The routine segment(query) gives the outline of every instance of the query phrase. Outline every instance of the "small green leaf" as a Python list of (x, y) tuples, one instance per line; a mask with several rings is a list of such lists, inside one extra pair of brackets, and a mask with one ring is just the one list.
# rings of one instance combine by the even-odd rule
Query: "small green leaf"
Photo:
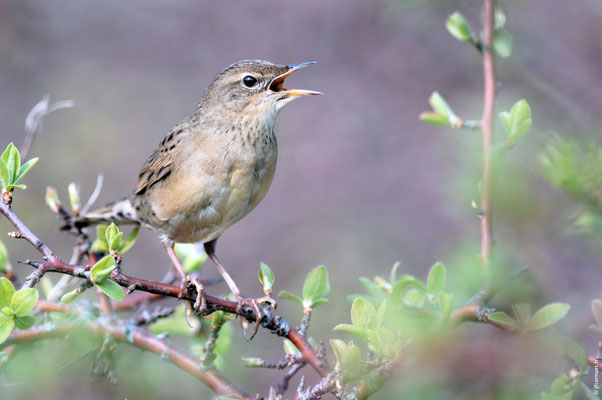
[(451, 314), (453, 307), (453, 294), (450, 294), (440, 290), (438, 297), (439, 309), (442, 321), (448, 320)]
[(464, 41), (469, 42), (473, 41), (473, 35), (471, 31), (470, 27), (464, 17), (460, 12), (456, 11), (447, 18), (446, 23), (446, 27), (447, 29), (453, 37), (460, 41)]
[(386, 313), (387, 307), (387, 302), (385, 298), (380, 305), (376, 314), (376, 326), (381, 326), (384, 321)]
[(336, 357), (337, 361), (341, 368), (344, 376), (344, 381), (349, 381), (354, 380), (362, 376), (365, 369), (365, 365), (361, 359), (361, 354), (359, 349), (352, 341), (348, 344), (346, 344), (342, 341), (337, 339), (332, 339), (330, 342)]
[(499, 29), (504, 27), (506, 23), (506, 16), (502, 8), (500, 7), (496, 7), (494, 11), (494, 25), (495, 29)]
[(21, 179), (22, 179), (25, 174), (38, 162), (39, 158), (36, 157), (31, 159), (21, 166), (18, 172), (17, 178), (16, 178), (15, 182), (17, 182)]
[(91, 271), (91, 281), (97, 285), (104, 283), (108, 278), (112, 271), (116, 268), (115, 260), (112, 256), (108, 255), (99, 260), (92, 268)]
[(312, 307), (315, 308), (322, 305), (327, 304), (329, 303), (328, 299), (324, 298), (318, 300), (313, 303)]
[(61, 204), (61, 202), (58, 196), (58, 193), (56, 189), (50, 186), (47, 186), (46, 189), (45, 201), (49, 208), (54, 212), (56, 212)]
[(351, 308), (351, 320), (353, 325), (361, 329), (375, 329), (377, 324), (376, 310), (373, 304), (367, 300), (361, 297), (357, 297), (354, 301)]
[(241, 358), (243, 365), (244, 366), (248, 368), (258, 368), (263, 366), (263, 360), (259, 358), (253, 357), (245, 357)]
[(561, 337), (561, 345), (567, 355), (572, 359), (582, 372), (586, 370), (588, 366), (588, 360), (586, 355), (582, 347), (575, 341), (569, 338)]
[(354, 325), (346, 324), (340, 324), (336, 326), (335, 326), (333, 330), (337, 332), (341, 332), (351, 334), (363, 340), (367, 340), (367, 331), (364, 329), (360, 327)]
[(493, 46), (495, 50), (501, 57), (506, 58), (510, 56), (512, 52), (512, 47), (513, 43), (511, 35), (507, 31), (503, 29), (496, 29), (493, 36)]
[(511, 141), (515, 142), (527, 133), (528, 133), (532, 125), (532, 120), (530, 107), (528, 103), (524, 98), (515, 103), (509, 112), (500, 112), (499, 115), (501, 121), (508, 136)]
[(401, 262), (395, 262), (391, 270), (389, 278), (390, 280), (390, 284), (393, 285), (396, 283), (397, 279), (397, 272), (401, 265)]
[(110, 250), (114, 250), (118, 247), (122, 237), (123, 233), (119, 231), (118, 227), (113, 223), (111, 223), (111, 225), (106, 229), (105, 233), (105, 237)]
[(557, 322), (561, 319), (565, 317), (570, 308), (570, 305), (563, 303), (552, 303), (543, 307), (537, 311), (529, 321), (525, 327), (526, 330), (531, 331), (536, 330), (543, 329)]
[(100, 284), (95, 285), (108, 296), (113, 299), (117, 301), (121, 301), (125, 298), (125, 294), (122, 288), (115, 282), (110, 280), (106, 280), (106, 281)]
[(38, 317), (27, 315), (26, 316), (16, 317), (15, 320), (15, 327), (18, 329), (22, 330), (26, 330), (32, 327), (36, 321)]
[(20, 155), (13, 143), (10, 143), (8, 147), (7, 146), (8, 156), (5, 161), (9, 171), (10, 179), (10, 184), (16, 183), (16, 179), (20, 166)]
[(272, 287), (274, 280), (273, 274), (271, 270), (265, 263), (261, 262), (260, 267), (258, 273), (258, 277), (260, 282), (263, 286), (263, 290), (267, 293), (271, 292)]
[(284, 339), (283, 344), (284, 349), (287, 354), (297, 354), (300, 352), (299, 351), (296, 347), (290, 340), (286, 339)]
[(498, 311), (498, 312), (491, 313), (488, 317), (489, 322), (490, 321), (495, 322), (504, 326), (518, 330), (519, 328), (517, 321), (516, 321), (505, 313), (505, 312)]
[(64, 294), (61, 298), (61, 302), (65, 303), (69, 303), (75, 300), (77, 297), (76, 291), (75, 290)]
[(15, 325), (15, 323), (14, 318), (9, 318), (3, 315), (0, 315), (0, 343), (4, 342), (8, 337), (13, 329)]
[(326, 267), (322, 265), (315, 268), (308, 274), (303, 287), (303, 297), (304, 303), (309, 303), (310, 307), (315, 302), (328, 294), (330, 290), (330, 286)]
[(406, 306), (417, 308), (422, 308), (424, 304), (425, 300), (425, 296), (416, 289), (412, 288), (405, 293), (403, 297), (403, 301)]
[(6, 306), (8, 307), (3, 307), (0, 311), (4, 316), (11, 318), (14, 316), (14, 310), (10, 307)]
[(282, 290), (278, 295), (279, 298), (290, 300), (298, 303), (302, 305), (303, 304), (303, 300), (299, 297), (287, 291)]
[(0, 158), (0, 181), (1, 185), (5, 188), (11, 183), (10, 178), (10, 174), (9, 169), (4, 160)]
[(424, 112), (419, 115), (420, 120), (428, 124), (438, 126), (450, 126), (451, 124), (449, 115), (435, 112)]
[(530, 305), (526, 303), (518, 303), (512, 305), (513, 310), (516, 318), (520, 326), (525, 326), (532, 317), (532, 313)]
[[(137, 236), (139, 232), (139, 226), (137, 226), (133, 228), (133, 229), (120, 244), (117, 250), (117, 253), (122, 254), (123, 254), (129, 250), (134, 244), (137, 238)], [(192, 272), (190, 271), (186, 271), (186, 269), (185, 268), (185, 272)]]
[(435, 112), (440, 114), (444, 114), (448, 116), (450, 121), (450, 125), (455, 125), (459, 120), (459, 119), (452, 109), (443, 97), (436, 91), (431, 94), (429, 98), (429, 103)]
[(427, 289), (430, 293), (435, 294), (442, 290), (445, 286), (446, 282), (446, 270), (445, 266), (441, 263), (435, 263), (431, 268), (428, 275), (427, 282)]
[(591, 306), (593, 314), (599, 328), (602, 328), (602, 300), (597, 299), (592, 301)]
[(362, 285), (367, 292), (372, 296), (378, 299), (382, 299), (386, 292), (373, 281), (365, 277), (360, 277), (359, 280)]
[(8, 307), (12, 298), (16, 291), (13, 285), (10, 280), (4, 277), (0, 277), (0, 308)]
[(5, 272), (10, 271), (10, 266), (8, 262), (8, 254), (7, 249), (3, 242), (1, 240), (0, 242), (0, 272)]
[(26, 288), (18, 291), (13, 295), (10, 303), (10, 307), (14, 310), (14, 312), (17, 317), (21, 317), (25, 316), (31, 312), (35, 306), (38, 300), (39, 294), (37, 290), (32, 288)]

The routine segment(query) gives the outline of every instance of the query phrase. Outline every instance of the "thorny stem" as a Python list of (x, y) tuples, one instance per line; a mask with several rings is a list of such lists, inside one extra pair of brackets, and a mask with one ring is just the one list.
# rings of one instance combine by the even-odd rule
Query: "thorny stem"
[(480, 256), (483, 270), (488, 276), (490, 273), (491, 256), (493, 243), (492, 222), (491, 197), (491, 156), (493, 125), (494, 100), (496, 87), (493, 55), (492, 51), (492, 47), (494, 28), (494, 0), (485, 0), (483, 10), (483, 62), (484, 84), (484, 100), (483, 113), (481, 119), (481, 127), (483, 150), (483, 169), (480, 207), (482, 211), (480, 218), (480, 227), (481, 247)]

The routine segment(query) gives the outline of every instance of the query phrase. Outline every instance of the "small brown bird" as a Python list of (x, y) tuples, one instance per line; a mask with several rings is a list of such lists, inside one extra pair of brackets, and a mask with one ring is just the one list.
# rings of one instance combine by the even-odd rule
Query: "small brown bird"
[[(194, 114), (176, 125), (150, 156), (140, 172), (138, 185), (131, 196), (76, 219), (75, 224), (80, 227), (99, 222), (115, 222), (119, 224), (140, 224), (158, 232), (173, 264), (184, 281), (185, 275), (174, 251), (174, 242), (194, 243), (202, 241), (208, 256), (212, 259), (240, 305), (250, 305), (261, 315), (256, 300), (243, 298), (240, 291), (215, 254), (216, 241), (224, 230), (241, 219), (257, 206), (267, 193), (273, 178), (277, 159), (277, 143), (274, 131), (274, 122), (280, 110), (287, 104), (300, 96), (322, 94), (314, 91), (283, 88), (285, 77), (315, 62), (306, 62), (289, 65), (278, 65), (264, 60), (243, 60), (233, 64), (217, 74), (204, 93)], [(199, 295), (196, 307), (204, 307), (204, 289), (195, 282)]]

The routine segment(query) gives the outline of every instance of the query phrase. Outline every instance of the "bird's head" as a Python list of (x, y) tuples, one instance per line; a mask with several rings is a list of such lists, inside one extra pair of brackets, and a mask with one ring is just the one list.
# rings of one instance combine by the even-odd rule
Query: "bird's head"
[(209, 107), (214, 110), (221, 109), (230, 113), (244, 113), (249, 116), (256, 113), (257, 117), (274, 118), (284, 105), (301, 96), (318, 95), (322, 93), (309, 90), (295, 89), (284, 89), (284, 80), (294, 72), (316, 62), (312, 61), (288, 65), (280, 65), (261, 60), (244, 60), (235, 63), (226, 68), (215, 77), (205, 92), (201, 103), (204, 108)]

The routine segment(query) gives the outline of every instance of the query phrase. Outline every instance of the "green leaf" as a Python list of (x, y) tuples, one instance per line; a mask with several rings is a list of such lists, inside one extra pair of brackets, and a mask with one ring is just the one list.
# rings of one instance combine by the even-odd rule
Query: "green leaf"
[(4, 316), (11, 318), (14, 316), (14, 310), (10, 307), (6, 306), (8, 307), (3, 307), (0, 311)]
[(15, 325), (15, 323), (14, 318), (9, 318), (3, 315), (0, 315), (0, 343), (4, 342), (8, 337), (13, 329)]
[(318, 300), (313, 303), (312, 307), (315, 308), (322, 305), (327, 304), (329, 302), (328, 299), (324, 298)]
[(299, 297), (287, 291), (282, 290), (278, 295), (279, 298), (290, 300), (298, 303), (302, 305), (303, 304), (303, 300)]
[(364, 329), (360, 327), (354, 325), (346, 324), (340, 324), (336, 326), (335, 326), (333, 330), (337, 332), (341, 332), (351, 334), (363, 340), (367, 340), (367, 331)]
[(382, 299), (386, 292), (373, 281), (365, 277), (360, 277), (359, 280), (362, 285), (367, 292), (372, 296), (378, 299)]
[(561, 337), (561, 345), (565, 352), (568, 357), (572, 359), (582, 372), (586, 370), (588, 366), (588, 360), (586, 355), (582, 347), (575, 341), (569, 338)]
[(591, 306), (593, 314), (599, 328), (602, 328), (602, 300), (597, 299), (592, 301)]
[(387, 306), (387, 302), (385, 298), (380, 305), (376, 314), (376, 326), (381, 326), (384, 321), (386, 314)]
[(531, 129), (532, 123), (531, 112), (529, 104), (524, 98), (515, 103), (509, 112), (500, 112), (499, 115), (501, 121), (505, 129), (510, 140), (514, 142), (516, 141), (526, 134)]
[(401, 265), (401, 263), (399, 262), (395, 262), (391, 270), (389, 280), (390, 278), (390, 282), (393, 286), (396, 283), (397, 279), (397, 272)]
[(412, 289), (408, 290), (403, 297), (404, 304), (410, 307), (418, 308), (422, 308), (424, 304), (425, 300), (425, 296), (416, 289), (412, 288)]
[(377, 322), (376, 314), (376, 310), (373, 304), (367, 300), (361, 297), (357, 297), (354, 301), (351, 308), (351, 316), (352, 324), (357, 327), (361, 329), (372, 329), (376, 328)]
[(501, 57), (506, 58), (510, 56), (512, 52), (512, 47), (513, 43), (511, 35), (507, 31), (503, 29), (498, 29), (494, 31), (493, 40), (493, 46), (495, 50)]
[(287, 354), (297, 354), (300, 352), (299, 351), (296, 347), (290, 340), (286, 339), (284, 339), (283, 344), (284, 349)]
[(91, 272), (91, 281), (97, 285), (104, 283), (108, 278), (112, 271), (116, 268), (115, 259), (111, 255), (107, 255), (100, 260), (92, 267)]
[(27, 315), (26, 316), (16, 317), (15, 320), (15, 327), (18, 329), (22, 330), (26, 330), (32, 327), (36, 321), (38, 317)]
[(35, 306), (38, 300), (39, 294), (37, 290), (32, 288), (26, 288), (18, 291), (13, 295), (10, 302), (10, 306), (14, 311), (14, 312), (17, 317), (21, 317), (25, 316), (31, 312)]
[(435, 112), (439, 114), (443, 114), (448, 116), (449, 120), (449, 125), (456, 126), (460, 120), (446, 101), (437, 91), (434, 91), (429, 98), (429, 103)]
[(494, 25), (495, 29), (499, 29), (504, 27), (506, 23), (506, 16), (502, 8), (500, 7), (496, 7), (494, 11)]
[(0, 242), (0, 272), (6, 272), (10, 270), (10, 267), (8, 263), (8, 254), (7, 249), (3, 242), (1, 240)]
[(3, 159), (0, 159), (0, 182), (2, 186), (6, 188), (11, 183), (10, 176), (9, 168), (8, 167)]
[(450, 294), (440, 290), (438, 297), (439, 309), (442, 321), (448, 320), (451, 314), (453, 307), (453, 294)]
[(435, 112), (424, 112), (419, 115), (420, 120), (428, 124), (438, 126), (450, 126), (451, 124), (449, 115)]
[(113, 299), (117, 301), (121, 301), (125, 298), (125, 294), (122, 288), (115, 282), (110, 280), (106, 280), (105, 282), (98, 284), (97, 282), (96, 286), (108, 296)]
[(446, 270), (445, 266), (441, 263), (435, 263), (431, 268), (428, 275), (427, 282), (427, 289), (430, 293), (435, 294), (442, 290), (445, 286), (446, 282)]
[(38, 162), (39, 158), (36, 157), (31, 159), (21, 166), (18, 172), (15, 182), (17, 182), (21, 179), (22, 179), (25, 174)]
[(123, 233), (119, 231), (119, 228), (113, 223), (112, 222), (110, 226), (106, 228), (105, 235), (106, 240), (110, 250), (114, 250), (118, 247), (119, 243), (121, 240)]
[[(136, 226), (126, 237), (121, 243), (117, 250), (118, 254), (123, 254), (129, 250), (134, 244), (137, 238), (139, 231), (140, 226)], [(191, 272), (192, 271), (188, 271), (184, 270), (187, 272)]]
[(473, 41), (473, 35), (471, 31), (470, 27), (464, 17), (460, 12), (456, 11), (447, 18), (446, 23), (446, 27), (450, 34), (455, 38), (460, 41), (471, 42)]
[(492, 313), (488, 316), (488, 320), (494, 322), (498, 323), (504, 326), (512, 328), (518, 330), (519, 328), (517, 321), (516, 321), (504, 312), (499, 311), (497, 312)]
[(517, 320), (518, 320), (519, 325), (524, 327), (532, 317), (532, 313), (530, 305), (526, 303), (518, 303), (512, 305), (513, 310)]
[(349, 381), (354, 380), (362, 376), (365, 369), (365, 365), (361, 359), (361, 354), (359, 349), (352, 341), (348, 344), (346, 344), (342, 341), (337, 339), (332, 339), (330, 342), (338, 362), (341, 367), (345, 381)]
[(61, 298), (61, 302), (65, 303), (69, 303), (75, 300), (77, 297), (76, 291), (75, 290), (64, 294)]
[(271, 291), (274, 280), (274, 276), (270, 268), (265, 263), (261, 262), (260, 267), (258, 272), (258, 276), (260, 283), (262, 283), (264, 291), (268, 293)]
[(330, 290), (330, 286), (326, 267), (322, 265), (315, 268), (308, 274), (303, 287), (303, 297), (304, 303), (309, 303), (310, 306), (318, 300), (327, 295)]
[(12, 298), (16, 291), (13, 285), (10, 280), (4, 277), (0, 277), (0, 308), (8, 307)]
[(570, 305), (563, 303), (552, 303), (543, 307), (537, 311), (529, 321), (525, 327), (526, 330), (530, 331), (542, 329), (547, 327), (557, 322), (565, 316), (568, 312), (570, 308)]
[(8, 168), (10, 179), (10, 184), (16, 183), (16, 177), (18, 173), (20, 166), (20, 155), (13, 143), (10, 143), (4, 153), (8, 152), (6, 159), (3, 153), (3, 158), (5, 161)]

